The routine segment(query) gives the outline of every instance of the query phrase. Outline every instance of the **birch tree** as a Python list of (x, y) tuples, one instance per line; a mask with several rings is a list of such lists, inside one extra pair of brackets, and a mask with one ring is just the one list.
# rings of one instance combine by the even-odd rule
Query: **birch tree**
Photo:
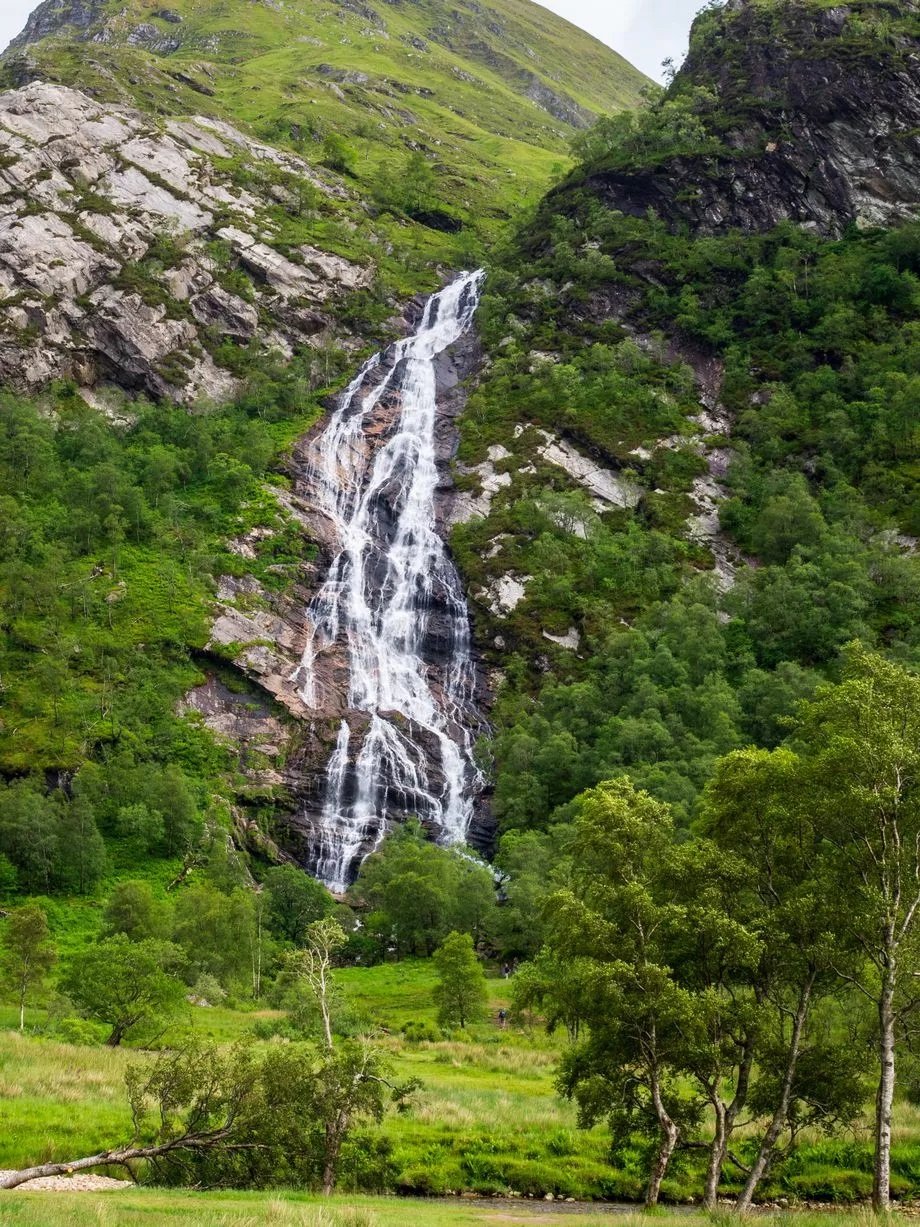
[(568, 998), (564, 1008), (571, 1028), (577, 1014), (579, 1039), (564, 1055), (558, 1083), (564, 1094), (576, 1101), (583, 1126), (607, 1118), (616, 1144), (638, 1131), (653, 1136), (645, 1200), (648, 1207), (657, 1205), (670, 1162), (688, 1126), (695, 1123), (700, 1111), (695, 1097), (687, 1097), (680, 1085), (687, 1015), (692, 1009), (691, 997), (674, 981), (667, 962), (675, 931), (687, 921), (684, 907), (668, 898), (668, 874), (675, 851), (673, 823), (668, 807), (633, 789), (628, 780), (614, 780), (587, 792), (580, 799), (572, 851), (571, 885), (551, 898), (547, 910), (548, 948), (559, 960), (577, 962), (581, 976), (561, 981), (559, 988)]
[(824, 874), (822, 837), (811, 806), (801, 805), (801, 762), (794, 753), (784, 748), (771, 752), (756, 750), (738, 751), (721, 760), (705, 795), (700, 827), (724, 852), (740, 858), (747, 866), (748, 888), (754, 902), (749, 924), (760, 940), (760, 957), (750, 981), (759, 1008), (759, 1027), (771, 1052), (774, 1071), (772, 1104), (737, 1206), (745, 1212), (778, 1155), (794, 1102), (799, 1064), (808, 1042), (808, 1028), (817, 1000), (839, 987), (834, 964), (836, 949), (832, 936), (837, 924), (836, 900), (829, 896)]
[(874, 1137), (873, 1204), (877, 1212), (890, 1208), (892, 1112), (896, 1083), (896, 1050), (899, 1033), (920, 1003), (916, 982), (918, 959), (916, 937), (920, 895), (920, 676), (854, 644), (848, 650), (841, 684), (820, 689), (814, 701), (801, 706), (794, 738), (800, 744), (803, 761), (800, 795), (808, 801), (832, 851), (832, 886), (846, 901), (839, 920), (861, 961), (858, 976), (841, 967), (841, 974), (871, 1001), (877, 1024), (877, 1076)]

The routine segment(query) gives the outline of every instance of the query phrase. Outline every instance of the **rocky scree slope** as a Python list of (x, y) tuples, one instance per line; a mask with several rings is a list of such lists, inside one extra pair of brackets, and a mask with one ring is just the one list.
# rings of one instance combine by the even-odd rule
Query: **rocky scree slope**
[(745, 0), (731, 0), (723, 8), (706, 11), (695, 22), (689, 56), (669, 91), (670, 115), (663, 111), (661, 139), (625, 140), (589, 174), (589, 186), (609, 208), (640, 217), (650, 209), (673, 225), (687, 225), (694, 234), (712, 234), (731, 228), (762, 231), (786, 219), (837, 236), (851, 224), (888, 226), (920, 209), (920, 10), (913, 0), (844, 4), (766, 4)]
[(330, 133), (353, 144), (352, 171), (370, 188), (383, 168), (392, 168), (407, 150), (421, 151), (436, 165), (445, 197), (461, 210), (474, 230), (507, 212), (548, 183), (553, 165), (566, 155), (569, 135), (589, 125), (597, 114), (636, 105), (647, 80), (620, 56), (569, 23), (526, 0), (447, 3), (443, 0), (388, 0), (376, 6), (348, 0), (280, 4), (234, 0), (219, 4), (174, 0), (166, 6), (143, 0), (44, 0), (3, 57), (4, 72), (12, 85), (39, 78), (77, 86), (102, 99), (172, 116), (196, 111), (251, 125), (261, 138), (316, 156)]
[[(0, 287), (4, 307), (0, 324), (0, 377), (17, 387), (36, 388), (61, 377), (75, 380), (89, 395), (106, 382), (155, 397), (231, 399), (239, 382), (228, 366), (227, 347), (261, 347), (289, 356), (295, 347), (319, 343), (340, 332), (335, 311), (349, 293), (370, 284), (372, 271), (303, 242), (280, 249), (280, 221), (306, 190), (319, 199), (345, 195), (335, 183), (321, 179), (303, 161), (253, 141), (228, 124), (207, 117), (156, 124), (137, 112), (108, 107), (68, 87), (38, 82), (0, 96)], [(252, 166), (252, 187), (242, 190), (217, 163), (232, 158)]]

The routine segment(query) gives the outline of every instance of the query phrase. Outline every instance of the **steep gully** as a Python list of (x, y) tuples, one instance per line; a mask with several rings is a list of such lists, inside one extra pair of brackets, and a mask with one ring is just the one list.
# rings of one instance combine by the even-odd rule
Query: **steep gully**
[[(310, 869), (335, 891), (347, 887), (362, 859), (380, 842), (392, 820), (416, 815), (437, 838), (456, 843), (466, 836), (482, 779), (474, 761), (473, 744), (482, 721), (477, 706), (469, 617), (460, 578), (437, 528), (436, 497), (440, 482), (435, 439), (438, 409), (436, 360), (469, 330), (477, 307), (483, 273), (464, 274), (429, 299), (415, 333), (366, 363), (345, 393), (323, 432), (310, 443), (304, 459), (315, 511), (325, 522), (320, 533), (332, 562), (307, 611), (303, 656), (292, 678), (307, 713), (343, 708), (318, 814), (301, 816), (312, 829)], [(380, 413), (388, 403), (396, 406), (395, 414)]]
[[(485, 782), (474, 761), (474, 742), (484, 727), (494, 675), (477, 666), (463, 586), (443, 540), (451, 524), (489, 514), (493, 496), (511, 482), (511, 474), (494, 471), (491, 457), (512, 463), (512, 451), (491, 447), (489, 463), (462, 471), (480, 478), (480, 491), (458, 492), (451, 479), (450, 462), (456, 443), (456, 417), (465, 404), (461, 382), (480, 367), (481, 356), (473, 327), (483, 274), (463, 274), (423, 305), (409, 335), (366, 363), (323, 423), (299, 443), (292, 458), (290, 492), (278, 495), (286, 511), (319, 547), (319, 559), (302, 563), (299, 580), (283, 594), (270, 594), (251, 576), (221, 578), (210, 646), (224, 660), (227, 653), (259, 689), (236, 695), (213, 676), (187, 696), (187, 703), (222, 740), (237, 746), (248, 787), (277, 799), (277, 841), (242, 809), (237, 811), (238, 835), (248, 847), (299, 863), (338, 892), (351, 883), (361, 863), (395, 824), (417, 816), (436, 839), (488, 848), (493, 833)], [(686, 523), (689, 534), (712, 550), (719, 587), (730, 587), (741, 559), (718, 526), (718, 505), (726, 495), (720, 480), (731, 453), (710, 445), (710, 437), (731, 432), (719, 400), (720, 364), (675, 344), (661, 359), (692, 364), (700, 393), (699, 436), (659, 440), (658, 447), (694, 446), (708, 463), (692, 494), (697, 513)], [(540, 454), (595, 498), (598, 507), (637, 505), (645, 491), (544, 431)], [(509, 573), (498, 583), (499, 595), (472, 594), (503, 617), (525, 596), (528, 578)], [(228, 546), (244, 558), (254, 558), (270, 529), (256, 529)], [(578, 651), (580, 635), (575, 631), (551, 639), (560, 650)], [(616, 304), (605, 301), (595, 308), (629, 328)], [(519, 474), (536, 473), (527, 455), (520, 455)], [(643, 348), (653, 342), (632, 332)], [(637, 448), (638, 461), (652, 455)]]

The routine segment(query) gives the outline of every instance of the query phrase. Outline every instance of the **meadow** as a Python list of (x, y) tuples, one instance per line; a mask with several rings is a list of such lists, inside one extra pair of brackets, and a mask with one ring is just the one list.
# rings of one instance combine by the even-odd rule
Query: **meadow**
[[(490, 978), (490, 1019), (464, 1033), (413, 1043), (402, 1031), (409, 1023), (429, 1034), (434, 1031), (433, 970), (429, 962), (411, 960), (372, 968), (341, 970), (338, 979), (355, 1015), (374, 1022), (401, 1078), (418, 1078), (422, 1085), (405, 1112), (389, 1114), (382, 1127), (373, 1165), (346, 1175), (343, 1194), (377, 1190), (409, 1196), (477, 1195), (632, 1202), (641, 1198), (643, 1155), (616, 1167), (609, 1163), (605, 1129), (579, 1130), (573, 1107), (555, 1095), (554, 1066), (565, 1040), (546, 1036), (539, 1024), (500, 1028), (496, 1012), (510, 1001), (508, 982)], [(127, 1065), (144, 1057), (137, 1050), (68, 1043), (40, 1033), (49, 1026), (46, 1011), (33, 1010), (25, 1036), (14, 1031), (15, 1013), (9, 1005), (0, 1009), (0, 1168), (74, 1158), (128, 1137), (130, 1130), (123, 1081)], [(795, 1201), (856, 1202), (868, 1195), (871, 1178), (868, 1122), (850, 1135), (828, 1140), (817, 1134), (803, 1136), (799, 1149), (764, 1187), (765, 1196)], [(181, 1194), (163, 1194), (163, 1221), (248, 1222), (256, 1204), (260, 1221), (348, 1224), (351, 1218), (323, 1218), (310, 1200), (209, 1198), (209, 1218), (196, 1218)], [(182, 1024), (194, 1035), (223, 1044), (254, 1034), (260, 1044), (284, 1016), (274, 1009), (190, 1008)], [(894, 1155), (894, 1189), (903, 1198), (920, 1188), (920, 1110), (904, 1102), (898, 1108)], [(112, 1197), (79, 1198), (79, 1217), (66, 1216), (73, 1223), (150, 1221), (149, 1210), (161, 1195), (144, 1189), (118, 1197), (117, 1219)], [(689, 1203), (699, 1194), (701, 1159), (696, 1151), (682, 1155), (664, 1189), (670, 1203)], [(31, 1208), (45, 1194), (4, 1195), (2, 1223), (38, 1223)], [(360, 1212), (381, 1227), (400, 1220), (390, 1203), (359, 1203)], [(473, 1218), (412, 1218), (424, 1223), (488, 1221)]]

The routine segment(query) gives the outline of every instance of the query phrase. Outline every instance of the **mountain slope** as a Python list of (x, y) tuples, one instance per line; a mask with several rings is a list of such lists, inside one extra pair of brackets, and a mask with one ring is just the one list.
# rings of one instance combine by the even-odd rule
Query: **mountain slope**
[(217, 5), (196, 0), (177, 0), (168, 7), (158, 7), (144, 0), (44, 0), (3, 58), (11, 85), (38, 77), (90, 90), (94, 96), (162, 114), (200, 112), (250, 124), (261, 137), (316, 157), (332, 133), (354, 145), (353, 173), (368, 186), (406, 149), (420, 150), (436, 161), (444, 196), (481, 222), (512, 208), (545, 182), (572, 132), (588, 126), (595, 114), (635, 105), (646, 79), (613, 51), (556, 16), (525, 0), (497, 0), (491, 5), (424, 0), (373, 7), (355, 0), (280, 5), (233, 0)]
[(497, 815), (505, 828), (565, 822), (573, 798), (584, 788), (624, 771), (690, 820), (717, 757), (745, 744), (776, 745), (795, 702), (838, 669), (843, 645), (857, 637), (908, 661), (920, 658), (920, 559), (918, 551), (920, 244), (917, 131), (910, 126), (920, 89), (914, 5), (794, 3), (731, 4), (699, 18), (687, 67), (648, 112), (603, 123), (583, 143), (586, 159), (545, 201), (492, 272), (481, 318), (490, 363), (462, 424), (461, 462), (468, 506), (452, 538), (473, 598), (480, 641), (502, 680), (496, 743)]
[(837, 235), (850, 224), (890, 225), (920, 208), (920, 93), (916, 74), (920, 49), (920, 10), (915, 3), (867, 2), (852, 5), (751, 3), (734, 0), (701, 15), (694, 26), (689, 55), (663, 105), (652, 109), (642, 122), (613, 121), (600, 126), (586, 147), (591, 186), (610, 208), (641, 217), (651, 208), (674, 224), (688, 224), (695, 233), (765, 229), (786, 219)]

